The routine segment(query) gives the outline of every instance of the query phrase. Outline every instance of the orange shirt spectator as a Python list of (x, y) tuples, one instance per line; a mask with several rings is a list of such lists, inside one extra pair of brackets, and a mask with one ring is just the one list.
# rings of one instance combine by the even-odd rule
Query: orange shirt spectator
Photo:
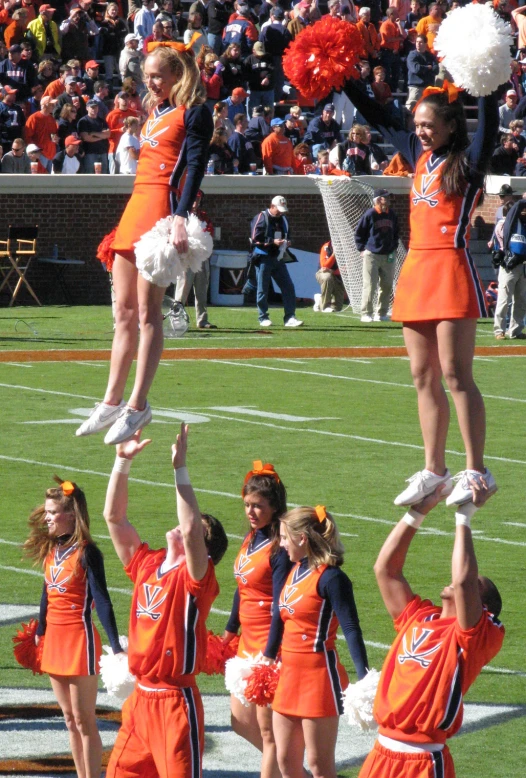
[(370, 9), (362, 8), (359, 13), (359, 20), (356, 26), (363, 40), (363, 49), (360, 55), (366, 58), (377, 58), (380, 47), (380, 38), (375, 27), (370, 21)]
[(404, 36), (396, 20), (397, 18), (397, 9), (389, 7), (386, 12), (387, 18), (380, 26), (381, 48), (398, 53)]
[(293, 173), (295, 165), (292, 141), (284, 135), (284, 120), (276, 118), (271, 121), (272, 132), (263, 141), (261, 145), (261, 150), (263, 162), (267, 174)]
[(4, 41), (8, 49), (12, 45), (21, 43), (24, 38), (29, 17), (27, 9), (19, 8), (13, 14), (11, 23), (4, 29)]
[(442, 14), (440, 8), (436, 3), (429, 6), (429, 15), (424, 17), (417, 22), (416, 30), (418, 35), (424, 34), (426, 37), (429, 49), (434, 53), (433, 45), (439, 28), (442, 21)]
[(127, 95), (125, 92), (120, 92), (117, 96), (116, 100), (117, 106), (114, 110), (110, 111), (106, 117), (106, 121), (111, 132), (109, 140), (109, 153), (114, 154), (116, 150), (123, 133), (123, 126), (125, 118), (130, 117), (136, 117), (135, 111), (129, 109)]
[(65, 74), (57, 79), (49, 83), (44, 92), (44, 97), (50, 96), (53, 100), (61, 94), (65, 92), (65, 86), (64, 82)]
[(526, 11), (526, 6), (523, 6), (511, 12), (512, 19), (518, 31), (518, 35), (517, 48), (522, 49), (526, 48), (526, 16), (523, 15)]
[(41, 98), (41, 110), (31, 115), (26, 122), (24, 129), (24, 138), (27, 144), (33, 144), (37, 146), (48, 160), (53, 160), (57, 150), (56, 142), (58, 138), (57, 134), (58, 126), (52, 115), (52, 111), (54, 107), (55, 101), (48, 97)]

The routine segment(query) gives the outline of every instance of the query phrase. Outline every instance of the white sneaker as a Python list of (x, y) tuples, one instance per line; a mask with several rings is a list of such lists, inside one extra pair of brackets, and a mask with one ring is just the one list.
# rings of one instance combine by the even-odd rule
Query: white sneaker
[(121, 415), (107, 433), (104, 440), (105, 444), (113, 445), (127, 441), (139, 430), (148, 425), (152, 419), (152, 413), (150, 405), (146, 403), (145, 408), (141, 411), (126, 406)]
[(416, 473), (407, 480), (409, 486), (400, 494), (394, 499), (394, 504), (398, 506), (409, 506), (417, 504), (425, 497), (433, 492), (439, 484), (445, 484), (445, 488), (442, 493), (443, 498), (452, 493), (453, 487), (452, 479), (449, 470), (442, 476), (437, 475), (425, 469)]
[(391, 321), (391, 317), (387, 315), (385, 315), (375, 314), (374, 319), (375, 322), (382, 322)]
[(302, 326), (304, 322), (295, 318), (294, 315), (287, 320), (284, 324), (285, 327), (297, 327)]
[(84, 421), (76, 431), (76, 436), (80, 437), (100, 432), (112, 426), (121, 414), (125, 405), (125, 401), (121, 401), (119, 405), (112, 405), (102, 402), (96, 404), (89, 418)]
[(373, 317), (369, 315), (362, 315), (360, 321), (363, 323), (369, 323), (373, 322)]
[(323, 313), (332, 313), (334, 312), (332, 308), (328, 307), (328, 308), (323, 309)]
[(470, 481), (480, 482), (483, 477), (485, 481), (490, 495), (497, 491), (497, 486), (494, 478), (491, 472), (486, 468), (483, 475), (478, 471), (468, 469), (460, 472), (452, 478), (456, 483), (454, 489), (448, 497), (446, 501), (446, 506), (457, 505), (461, 505), (466, 503), (472, 501), (472, 492), (470, 486)]
[(321, 294), (315, 294), (314, 297), (314, 301), (313, 310), (316, 311), (320, 311)]
[(260, 321), (260, 326), (263, 327), (268, 327), (272, 326), (272, 323), (270, 319), (267, 318)]

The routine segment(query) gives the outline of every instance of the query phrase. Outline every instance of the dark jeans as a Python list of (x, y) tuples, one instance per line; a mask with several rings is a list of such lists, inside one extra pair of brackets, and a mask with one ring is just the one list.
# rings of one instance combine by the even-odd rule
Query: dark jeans
[(294, 286), (285, 263), (272, 257), (261, 260), (256, 269), (257, 277), (257, 304), (260, 322), (268, 317), (268, 292), (271, 279), (275, 281), (281, 291), (284, 309), (284, 322), (295, 315), (295, 291)]
[(382, 49), (380, 53), (380, 60), (382, 65), (386, 70), (386, 80), (392, 92), (398, 92), (399, 88), (399, 81), (401, 62), (399, 54), (387, 49)]

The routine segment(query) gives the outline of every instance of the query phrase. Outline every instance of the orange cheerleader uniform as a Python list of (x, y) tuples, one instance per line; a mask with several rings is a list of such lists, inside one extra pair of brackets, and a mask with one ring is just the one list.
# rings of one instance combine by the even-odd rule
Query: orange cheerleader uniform
[(206, 653), (206, 619), (219, 590), (212, 560), (203, 579), (195, 581), (191, 578), (185, 561), (165, 571), (166, 549), (152, 550), (143, 542), (124, 571), (134, 583), (130, 616), (128, 657), (130, 670), (137, 678), (136, 688), (123, 707), (122, 722), (107, 770), (106, 778), (166, 778), (200, 778), (204, 743), (204, 712), (195, 677), (202, 669)]
[(166, 101), (153, 110), (142, 129), (140, 139), (141, 147), (133, 192), (119, 223), (112, 245), (113, 250), (135, 264), (134, 244), (161, 219), (174, 214), (187, 217), (192, 208), (204, 174), (207, 161), (209, 145), (213, 130), (213, 120), (210, 112), (203, 104), (187, 109), (183, 106), (174, 107)]
[(285, 581), (291, 566), (285, 551), (281, 549), (272, 555), (272, 540), (270, 536), (270, 527), (267, 526), (254, 532), (249, 533), (243, 542), (234, 564), (234, 576), (237, 582), (237, 588), (230, 618), (226, 627), (227, 631), (237, 633), (241, 625), (241, 635), (237, 655), (244, 658), (248, 654), (255, 656), (261, 652), (266, 656), (276, 658), (281, 638), (282, 627), (277, 600)]
[(348, 685), (348, 677), (336, 650), (336, 634), (339, 622), (338, 613), (359, 677), (365, 677), (368, 662), (353, 595), (351, 582), (341, 569), (322, 565), (311, 571), (305, 558), (293, 568), (280, 595), (279, 608), (284, 627), (281, 655), (282, 662), (279, 681), (272, 708), (280, 714), (305, 718), (318, 718), (343, 714), (342, 693)]
[(80, 549), (77, 544), (65, 547), (58, 544), (48, 555), (45, 562), (45, 582), (41, 601), (39, 623), (37, 634), (45, 636), (41, 667), (42, 671), (52, 675), (69, 676), (79, 676), (96, 675), (99, 671), (99, 660), (102, 652), (100, 636), (93, 622), (92, 612), (96, 603), (99, 617), (107, 633), (114, 653), (121, 651), (113, 610), (107, 590), (101, 553), (93, 544)]

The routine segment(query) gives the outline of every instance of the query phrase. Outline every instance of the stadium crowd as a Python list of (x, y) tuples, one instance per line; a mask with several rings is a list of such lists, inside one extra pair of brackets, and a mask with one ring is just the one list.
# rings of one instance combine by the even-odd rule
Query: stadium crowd
[[(358, 111), (347, 138), (336, 118), (337, 112), (330, 93), (318, 105), (299, 99), (285, 79), (282, 56), (289, 43), (305, 28), (324, 16), (355, 22), (363, 42), (359, 82), (362, 89), (405, 125), (411, 125), (412, 111), (426, 86), (442, 84), (446, 75), (432, 47), (442, 19), (459, 5), (457, 0), (426, 3), (420, 0), (374, 0), (359, 7), (350, 0), (329, 0), (326, 6), (316, 0), (303, 0), (291, 6), (290, 0), (209, 0), (183, 4), (180, 0), (97, 2), (86, 0), (38, 5), (30, 0), (0, 0), (0, 133), (3, 173), (135, 173), (139, 150), (139, 129), (146, 115), (141, 106), (145, 91), (141, 69), (149, 42), (181, 41), (193, 46), (215, 123), (207, 174), (253, 174), (260, 170), (267, 174), (411, 175), (409, 165), (397, 154), (390, 160), (381, 145), (374, 143), (370, 129)], [(526, 16), (515, 0), (493, 0), (495, 11), (513, 26), (518, 40), (508, 91), (500, 110), (501, 139), (491, 161), (491, 173), (506, 175), (526, 175), (524, 116), (526, 109)]]

